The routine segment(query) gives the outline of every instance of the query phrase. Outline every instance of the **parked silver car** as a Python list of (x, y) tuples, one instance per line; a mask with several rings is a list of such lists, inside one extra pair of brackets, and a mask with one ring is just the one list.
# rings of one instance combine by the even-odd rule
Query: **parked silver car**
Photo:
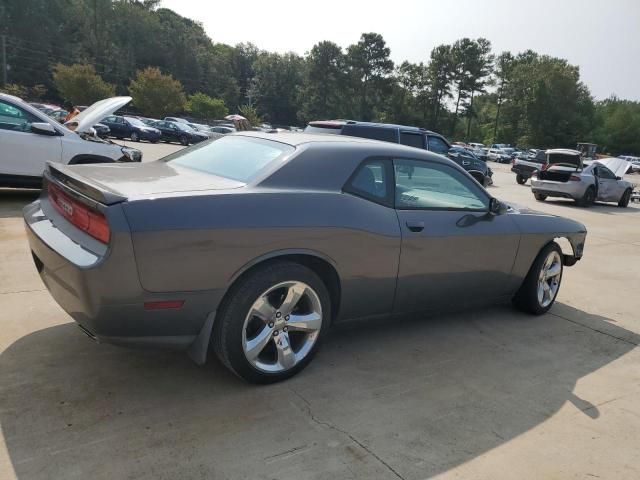
[(573, 199), (580, 206), (588, 207), (596, 201), (611, 202), (617, 202), (620, 207), (627, 207), (629, 203), (633, 189), (633, 185), (622, 178), (628, 167), (627, 160), (613, 158), (594, 161), (585, 165), (579, 151), (567, 149), (552, 149), (546, 151), (546, 161), (540, 170), (534, 173), (531, 179), (531, 188), (536, 200), (543, 201), (548, 197), (559, 197)]

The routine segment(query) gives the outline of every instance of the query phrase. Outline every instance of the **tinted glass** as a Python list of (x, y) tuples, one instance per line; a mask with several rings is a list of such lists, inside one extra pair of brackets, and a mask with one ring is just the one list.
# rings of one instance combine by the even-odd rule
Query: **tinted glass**
[(439, 137), (435, 136), (428, 136), (428, 150), (440, 154), (445, 154), (449, 151), (449, 147), (444, 140)]
[(400, 137), (400, 143), (409, 146), (423, 149), (424, 145), (423, 134), (416, 134), (404, 132), (401, 132)]
[(616, 179), (616, 175), (607, 168), (601, 165), (600, 164), (597, 168), (597, 173), (600, 178), (607, 179)]
[(387, 196), (389, 182), (387, 176), (387, 171), (383, 160), (368, 160), (360, 166), (350, 181), (345, 190), (351, 193), (376, 201), (383, 201)]
[(357, 125), (345, 125), (342, 130), (342, 135), (347, 135), (370, 139), (385, 141), (394, 143), (398, 143), (397, 130), (393, 128), (376, 127)]
[(460, 172), (446, 165), (413, 160), (397, 159), (394, 163), (396, 190), (395, 197), (396, 209), (476, 210), (488, 210), (489, 200), (476, 182), (468, 178)]
[(32, 122), (33, 123), (41, 121), (34, 115), (18, 107), (6, 102), (0, 100), (0, 129), (9, 130), (23, 131), (25, 132), (30, 131)]
[(133, 126), (140, 127), (145, 127), (146, 125), (140, 120), (136, 118), (129, 117), (125, 117), (128, 123)]
[(228, 178), (246, 183), (254, 178), (262, 171), (283, 160), (285, 156), (293, 152), (294, 148), (288, 145), (273, 141), (237, 136), (222, 138), (212, 142), (205, 142), (193, 147), (174, 153), (163, 160), (172, 164), (190, 168), (219, 176)]
[(340, 128), (342, 127), (321, 127), (309, 125), (304, 129), (305, 134), (306, 133), (310, 133), (333, 134), (340, 134), (342, 129)]

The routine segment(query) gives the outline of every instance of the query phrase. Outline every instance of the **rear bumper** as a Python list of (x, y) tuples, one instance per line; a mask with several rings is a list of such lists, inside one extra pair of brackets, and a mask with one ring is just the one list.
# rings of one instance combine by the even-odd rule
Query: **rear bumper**
[(560, 182), (545, 180), (541, 180), (532, 178), (531, 183), (531, 188), (533, 193), (544, 195), (551, 197), (556, 197), (576, 199), (582, 198), (586, 187), (580, 182)]
[[(205, 292), (192, 293), (188, 292), (149, 293), (142, 289), (138, 277), (129, 232), (113, 232), (111, 244), (104, 255), (97, 254), (73, 241), (62, 232), (66, 226), (58, 223), (65, 220), (53, 216), (56, 225), (46, 215), (39, 200), (24, 208), (25, 227), (34, 262), (42, 280), (54, 299), (81, 327), (95, 341), (119, 344), (185, 349), (191, 345), (201, 330), (209, 313), (215, 309)], [(180, 309), (145, 310), (145, 303), (163, 300), (184, 300), (184, 305)]]

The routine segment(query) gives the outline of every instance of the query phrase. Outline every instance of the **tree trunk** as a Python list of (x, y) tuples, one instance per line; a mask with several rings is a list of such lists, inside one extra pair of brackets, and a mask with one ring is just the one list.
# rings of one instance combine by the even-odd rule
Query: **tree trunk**
[(503, 82), (502, 82), (500, 86), (498, 97), (497, 108), (494, 126), (493, 137), (493, 143), (497, 143), (497, 132), (499, 117), (502, 98)]
[(458, 82), (458, 93), (455, 110), (452, 122), (451, 132), (450, 136), (454, 136), (455, 132), (455, 128), (457, 123), (457, 118), (459, 107), (461, 96), (461, 90), (462, 82)]
[(468, 112), (467, 127), (466, 137), (465, 140), (469, 141), (470, 132), (471, 122), (473, 111), (473, 106), (474, 92), (472, 89), (471, 95), (469, 108)]

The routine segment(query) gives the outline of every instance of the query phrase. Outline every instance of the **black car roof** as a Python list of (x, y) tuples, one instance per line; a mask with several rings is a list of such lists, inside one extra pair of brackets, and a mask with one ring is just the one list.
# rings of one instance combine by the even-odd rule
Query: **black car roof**
[(439, 135), (442, 136), (439, 133), (419, 127), (396, 124), (369, 122), (349, 120), (338, 119), (336, 120), (331, 120), (313, 121), (309, 122), (309, 125), (314, 126), (321, 126), (338, 128), (347, 125), (363, 126), (377, 128), (382, 128), (399, 129), (405, 131), (411, 131), (415, 132)]

